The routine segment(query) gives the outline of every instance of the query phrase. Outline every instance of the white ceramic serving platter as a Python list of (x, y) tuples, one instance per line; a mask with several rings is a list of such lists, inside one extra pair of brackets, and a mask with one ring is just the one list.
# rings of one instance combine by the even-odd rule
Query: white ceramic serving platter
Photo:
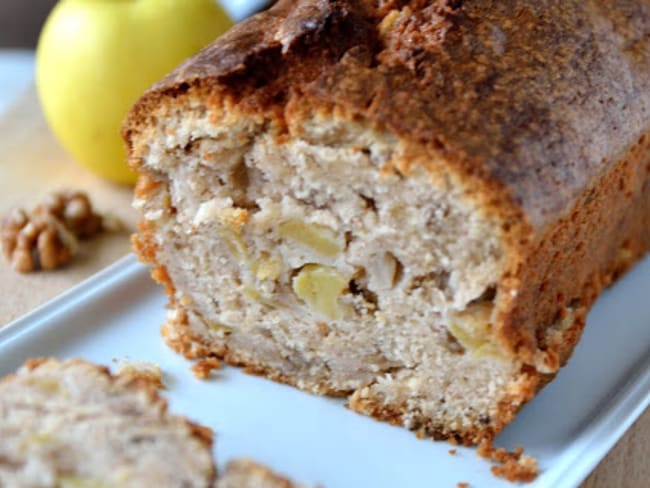
[[(15, 370), (26, 358), (44, 356), (79, 357), (114, 366), (114, 359), (146, 360), (162, 366), (171, 410), (211, 427), (216, 433), (215, 453), (220, 465), (234, 457), (251, 457), (302, 482), (320, 483), (328, 488), (357, 487), (454, 488), (458, 482), (468, 482), (473, 487), (513, 486), (491, 475), (488, 463), (477, 457), (473, 449), (459, 448), (455, 456), (450, 455), (448, 443), (420, 440), (408, 430), (383, 424), (344, 408), (344, 401), (314, 396), (226, 367), (212, 380), (202, 381), (195, 379), (189, 369), (191, 364), (165, 347), (158, 332), (165, 317), (165, 298), (160, 288), (151, 281), (146, 270), (129, 256), (39, 309), (0, 330), (0, 376)], [(520, 444), (540, 461), (541, 474), (530, 487), (562, 487), (577, 486), (650, 403), (650, 257), (602, 295), (589, 317), (587, 329), (568, 366), (560, 373), (499, 437), (496, 444), (510, 449)]]

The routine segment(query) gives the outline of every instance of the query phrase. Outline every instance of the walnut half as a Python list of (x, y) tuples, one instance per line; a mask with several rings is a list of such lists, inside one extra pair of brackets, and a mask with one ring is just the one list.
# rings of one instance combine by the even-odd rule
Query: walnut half
[(50, 214), (62, 222), (68, 230), (79, 238), (88, 238), (100, 232), (103, 226), (103, 220), (102, 216), (94, 212), (92, 205), (88, 196), (84, 192), (74, 191), (64, 191), (48, 195), (43, 202), (34, 209), (33, 214)]
[(57, 219), (47, 213), (40, 215), (29, 215), (21, 210), (17, 210), (4, 220), (2, 228), (2, 245), (4, 253), (15, 270), (24, 273), (33, 271), (39, 268), (50, 270), (68, 263), (76, 252), (78, 246), (77, 238)]
[(40, 269), (51, 270), (67, 264), (78, 250), (78, 240), (90, 237), (110, 227), (119, 228), (115, 225), (106, 225), (106, 219), (94, 211), (87, 195), (83, 192), (65, 191), (52, 194), (30, 212), (19, 209), (14, 210), (3, 220), (0, 235), (3, 252), (15, 270), (24, 273)]

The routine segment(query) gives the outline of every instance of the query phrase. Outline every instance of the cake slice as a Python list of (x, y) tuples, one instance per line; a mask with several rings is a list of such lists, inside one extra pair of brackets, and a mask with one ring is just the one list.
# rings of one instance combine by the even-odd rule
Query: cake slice
[(159, 372), (149, 367), (127, 365), (114, 376), (106, 368), (81, 360), (38, 359), (28, 361), (17, 373), (0, 379), (0, 486), (7, 488), (49, 487), (58, 488), (146, 487), (247, 488), (299, 488), (289, 480), (250, 460), (244, 459), (231, 461), (217, 479), (212, 453), (212, 433), (210, 429), (168, 413), (166, 401), (157, 393), (162, 384)]
[(348, 397), (350, 408), (431, 436), (469, 444), (494, 437), (568, 359), (583, 330), (586, 312), (603, 289), (650, 248), (650, 1), (644, 0), (563, 1), (400, 1), (303, 0), (278, 2), (272, 9), (243, 22), (149, 90), (133, 108), (123, 128), (131, 166), (140, 173), (134, 200), (143, 217), (134, 247), (169, 293), (169, 318), (162, 331), (169, 345), (189, 358), (219, 356), (252, 372), (316, 393)]
[(54, 359), (29, 360), (16, 374), (0, 379), (0, 486), (7, 487), (133, 487), (211, 487), (216, 476), (212, 453), (212, 431), (168, 413), (166, 401), (158, 395), (158, 384), (148, 375), (137, 375), (132, 371), (123, 375), (113, 375), (105, 368), (80, 360), (59, 361)]

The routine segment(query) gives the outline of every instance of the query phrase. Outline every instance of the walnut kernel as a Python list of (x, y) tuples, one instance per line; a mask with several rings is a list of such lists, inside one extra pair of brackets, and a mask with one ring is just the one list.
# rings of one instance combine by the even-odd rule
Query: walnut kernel
[[(52, 270), (68, 263), (76, 252), (78, 247), (78, 240), (90, 237), (105, 229), (105, 218), (95, 212), (86, 193), (74, 191), (65, 191), (50, 195), (30, 212), (20, 209), (13, 210), (3, 221), (0, 235), (3, 252), (15, 270), (21, 272), (29, 272), (39, 269)], [(112, 227), (117, 228), (113, 222)]]

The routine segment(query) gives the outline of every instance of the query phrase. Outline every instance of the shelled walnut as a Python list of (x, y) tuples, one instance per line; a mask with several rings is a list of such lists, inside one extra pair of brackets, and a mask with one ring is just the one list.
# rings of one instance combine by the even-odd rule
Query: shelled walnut
[(102, 231), (103, 224), (103, 220), (102, 216), (94, 212), (92, 205), (88, 197), (85, 193), (77, 191), (63, 191), (48, 195), (41, 204), (34, 209), (33, 213), (37, 215), (44, 214), (48, 214), (53, 216), (62, 222), (68, 230), (81, 239), (90, 237)]
[(78, 240), (91, 237), (107, 228), (105, 218), (95, 212), (86, 193), (74, 191), (65, 191), (52, 194), (30, 212), (20, 209), (14, 210), (3, 220), (0, 235), (3, 252), (15, 270), (25, 273), (41, 269), (51, 270), (67, 264), (78, 250)]

